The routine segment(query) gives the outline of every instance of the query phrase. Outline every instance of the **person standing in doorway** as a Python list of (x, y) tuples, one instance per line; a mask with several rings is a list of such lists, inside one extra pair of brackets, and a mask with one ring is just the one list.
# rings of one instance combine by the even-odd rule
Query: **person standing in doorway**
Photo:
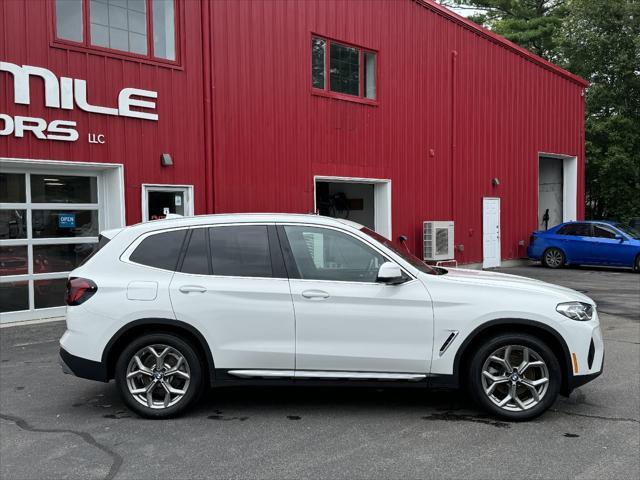
[(548, 230), (549, 216), (549, 209), (546, 209), (546, 210), (543, 216), (542, 221), (544, 225), (544, 229), (547, 230)]

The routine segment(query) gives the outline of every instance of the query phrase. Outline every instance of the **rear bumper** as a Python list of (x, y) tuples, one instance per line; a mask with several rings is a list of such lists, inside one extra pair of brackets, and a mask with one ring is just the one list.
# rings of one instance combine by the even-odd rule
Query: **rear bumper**
[(542, 255), (542, 253), (539, 248), (537, 248), (531, 245), (529, 245), (527, 249), (527, 257), (532, 260), (540, 260)]
[(108, 378), (106, 366), (101, 363), (76, 356), (69, 353), (63, 348), (60, 348), (59, 359), (62, 370), (65, 374), (71, 374), (76, 376), (82, 378), (104, 382), (108, 382)]

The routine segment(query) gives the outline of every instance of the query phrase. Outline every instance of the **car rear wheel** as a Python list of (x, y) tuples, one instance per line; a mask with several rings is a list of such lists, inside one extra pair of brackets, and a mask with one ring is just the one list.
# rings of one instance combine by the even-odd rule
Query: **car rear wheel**
[(483, 408), (495, 416), (514, 421), (528, 420), (537, 417), (545, 411), (556, 401), (561, 385), (560, 365), (556, 357), (546, 344), (533, 335), (512, 333), (496, 336), (489, 339), (479, 348), (472, 358), (470, 368), (470, 390), (475, 401)]
[(190, 405), (198, 396), (202, 387), (202, 367), (196, 351), (190, 343), (180, 337), (166, 333), (145, 334), (132, 342), (123, 350), (117, 362), (115, 376), (120, 393), (127, 406), (143, 417), (152, 418), (167, 418), (177, 415)]
[(640, 273), (640, 254), (636, 257), (634, 265), (634, 269), (636, 273)]
[(552, 247), (545, 250), (542, 260), (543, 265), (550, 268), (558, 268), (562, 267), (565, 263), (566, 259), (564, 254), (559, 248)]

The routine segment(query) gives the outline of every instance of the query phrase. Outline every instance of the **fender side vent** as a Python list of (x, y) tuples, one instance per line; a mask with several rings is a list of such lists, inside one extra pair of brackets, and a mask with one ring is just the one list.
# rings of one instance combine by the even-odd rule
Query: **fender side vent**
[(588, 368), (591, 369), (592, 367), (595, 355), (595, 347), (593, 339), (591, 339), (590, 345), (588, 353)]
[(452, 343), (457, 336), (459, 332), (460, 331), (454, 330), (453, 330), (442, 345), (439, 352), (439, 355), (442, 356)]

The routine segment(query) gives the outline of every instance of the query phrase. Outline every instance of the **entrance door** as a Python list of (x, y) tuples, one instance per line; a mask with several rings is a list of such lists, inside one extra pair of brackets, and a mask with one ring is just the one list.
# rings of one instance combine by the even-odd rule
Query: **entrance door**
[(193, 186), (164, 185), (148, 185), (144, 184), (142, 190), (142, 221), (156, 220), (165, 218), (169, 214), (176, 214), (184, 216), (190, 216), (194, 214), (193, 201)]
[(499, 267), (501, 259), (500, 242), (500, 198), (491, 198), (485, 197), (483, 200), (483, 268), (488, 268)]
[(389, 239), (392, 239), (391, 224), (391, 181), (382, 179), (355, 178), (347, 177), (314, 177), (314, 184), (315, 197), (314, 202), (314, 211), (321, 215), (347, 219), (365, 226)]
[(563, 208), (563, 163), (562, 159), (541, 157), (539, 160), (539, 185), (538, 208), (538, 221), (539, 229), (546, 230), (563, 222), (564, 215)]
[(356, 237), (336, 229), (303, 225), (288, 225), (278, 228), (285, 251), (292, 264), (289, 269), (290, 283), (296, 318), (296, 377), (353, 378), (351, 372), (360, 372), (357, 378), (386, 378), (390, 374), (406, 379), (425, 376), (429, 371), (432, 345), (433, 315), (428, 293), (420, 281), (410, 279), (401, 285), (388, 285), (375, 282), (379, 266), (387, 260), (383, 255)]

